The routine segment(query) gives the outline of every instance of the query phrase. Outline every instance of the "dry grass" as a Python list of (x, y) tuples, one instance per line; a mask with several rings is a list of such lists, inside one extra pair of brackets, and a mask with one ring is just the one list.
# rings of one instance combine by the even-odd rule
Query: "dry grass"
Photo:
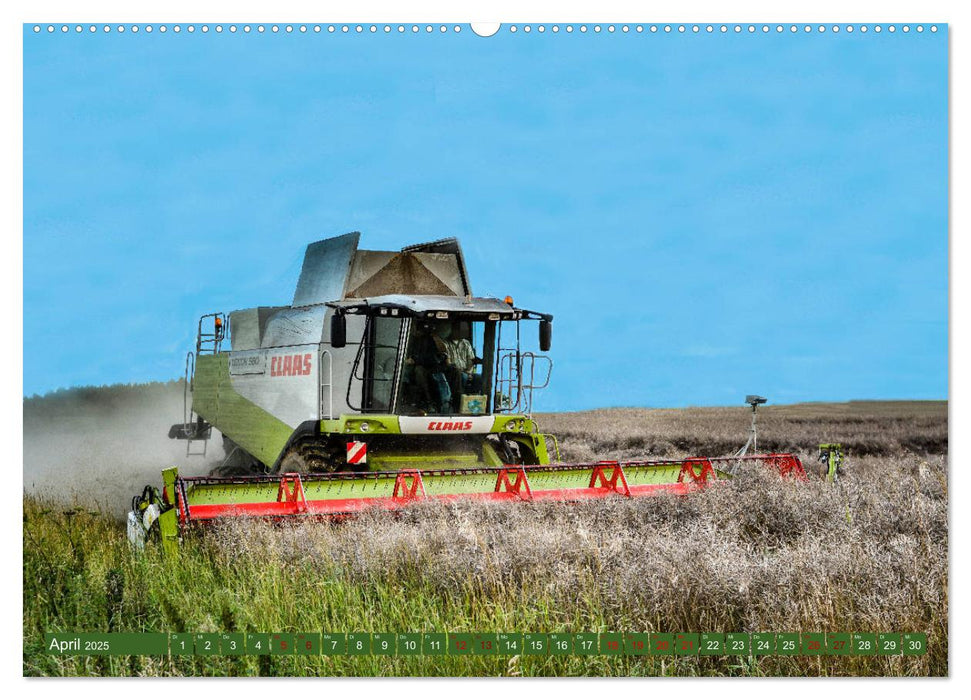
[[(751, 412), (745, 406), (668, 409), (619, 408), (569, 413), (539, 414), (535, 417), (543, 429), (559, 437), (563, 459), (570, 461), (600, 459), (607, 455), (616, 458), (634, 458), (649, 455), (665, 456), (704, 455), (712, 456), (730, 454), (746, 442)], [(905, 453), (946, 454), (948, 450), (947, 402), (938, 401), (874, 402), (858, 401), (840, 404), (803, 404), (762, 407), (759, 411), (759, 450), (765, 452), (791, 452), (814, 455), (819, 443), (840, 442), (854, 456), (892, 456)]]

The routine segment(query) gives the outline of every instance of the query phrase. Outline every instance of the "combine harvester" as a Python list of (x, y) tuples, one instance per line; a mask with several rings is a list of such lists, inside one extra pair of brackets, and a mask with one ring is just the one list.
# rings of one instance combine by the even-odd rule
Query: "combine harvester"
[[(187, 455), (204, 456), (214, 427), (222, 434), (225, 460), (209, 477), (184, 477), (174, 467), (163, 471), (164, 491), (150, 486), (133, 499), (128, 531), (136, 547), (156, 528), (166, 549), (176, 551), (181, 533), (191, 526), (225, 517), (343, 517), (371, 508), (395, 509), (421, 499), (540, 500), (575, 501), (592, 498), (644, 496), (664, 492), (683, 494), (733, 474), (742, 462), (758, 462), (785, 474), (806, 478), (800, 459), (790, 454), (755, 454), (755, 411), (764, 398), (750, 396), (753, 416), (750, 442), (733, 457), (561, 464), (556, 437), (541, 432), (531, 415), (534, 393), (547, 386), (551, 372), (552, 315), (519, 308), (508, 295), (504, 300), (473, 296), (461, 248), (454, 238), (388, 251), (360, 250), (358, 232), (310, 244), (306, 252), (292, 305), (207, 314), (199, 320), (196, 349), (187, 355), (184, 421), (171, 427), (168, 437), (186, 440)], [(527, 349), (526, 337), (536, 333), (538, 351)], [(537, 322), (539, 332), (524, 333), (524, 325)]]

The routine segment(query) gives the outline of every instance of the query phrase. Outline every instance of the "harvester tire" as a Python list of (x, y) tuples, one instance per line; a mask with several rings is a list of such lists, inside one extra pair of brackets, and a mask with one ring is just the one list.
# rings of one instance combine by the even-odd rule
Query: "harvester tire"
[(289, 450), (280, 463), (279, 473), (307, 473), (311, 471), (310, 465), (307, 459), (297, 450)]
[(532, 448), (528, 446), (519, 440), (512, 438), (507, 438), (501, 434), (498, 437), (490, 436), (489, 439), (498, 454), (505, 464), (513, 464), (531, 465), (539, 463)]
[(324, 473), (336, 471), (336, 465), (330, 452), (325, 445), (310, 441), (305, 441), (290, 447), (279, 463), (278, 473)]

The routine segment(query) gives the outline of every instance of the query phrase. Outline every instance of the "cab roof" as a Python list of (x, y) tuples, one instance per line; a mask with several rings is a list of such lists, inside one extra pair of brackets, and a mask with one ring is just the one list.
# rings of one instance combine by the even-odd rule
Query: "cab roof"
[(501, 317), (510, 318), (515, 317), (519, 310), (499, 299), (487, 297), (463, 297), (440, 295), (414, 295), (389, 294), (357, 299), (347, 299), (327, 305), (337, 308), (341, 308), (351, 313), (366, 313), (370, 309), (396, 309), (415, 316), (433, 315), (437, 312), (445, 312), (456, 315), (465, 314), (497, 314)]

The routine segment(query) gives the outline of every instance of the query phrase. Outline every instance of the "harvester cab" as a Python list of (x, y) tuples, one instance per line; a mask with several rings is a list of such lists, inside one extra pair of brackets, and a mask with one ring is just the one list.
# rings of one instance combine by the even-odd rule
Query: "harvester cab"
[[(539, 320), (541, 324), (550, 324), (550, 316), (516, 308), (496, 299), (391, 295), (354, 302), (328, 304), (336, 311), (331, 320), (331, 348), (340, 349), (346, 346), (348, 316), (364, 316), (364, 327), (351, 370), (345, 401), (351, 409), (365, 413), (389, 413), (402, 416), (482, 416), (518, 410), (528, 415), (531, 411), (533, 391), (547, 385), (552, 364), (549, 357), (520, 349), (518, 324), (524, 320)], [(503, 329), (507, 339), (513, 338), (511, 347), (504, 346)], [(537, 379), (537, 364), (542, 364), (541, 379)]]

